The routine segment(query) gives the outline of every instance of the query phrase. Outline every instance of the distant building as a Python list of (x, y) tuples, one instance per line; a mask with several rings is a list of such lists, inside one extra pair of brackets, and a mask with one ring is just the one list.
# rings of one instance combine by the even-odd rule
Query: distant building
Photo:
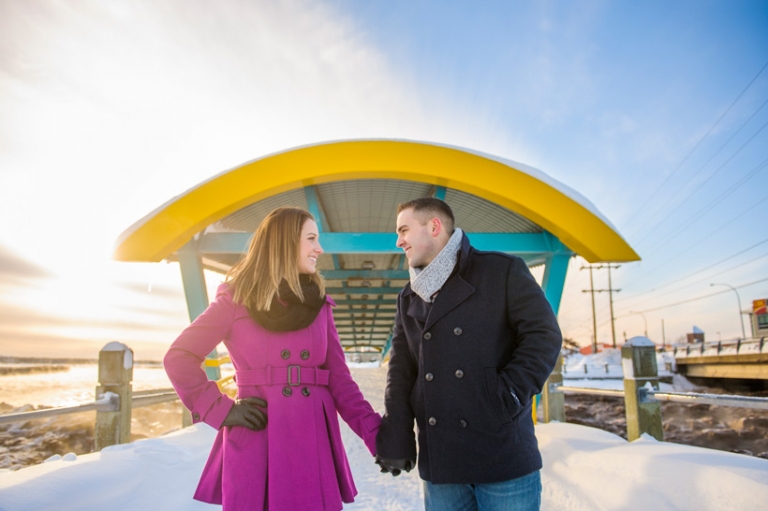
[(750, 316), (751, 317), (752, 335), (755, 338), (763, 337), (768, 335), (768, 299), (760, 299), (756, 300), (753, 300), (752, 312)]
[(687, 342), (690, 343), (704, 342), (705, 338), (704, 332), (696, 326), (693, 326), (693, 333), (686, 333)]
[[(593, 354), (592, 345), (588, 345), (580, 348), (579, 351), (582, 355), (586, 355)], [(599, 343), (597, 345), (597, 353), (601, 352), (608, 348), (613, 348), (613, 344)]]

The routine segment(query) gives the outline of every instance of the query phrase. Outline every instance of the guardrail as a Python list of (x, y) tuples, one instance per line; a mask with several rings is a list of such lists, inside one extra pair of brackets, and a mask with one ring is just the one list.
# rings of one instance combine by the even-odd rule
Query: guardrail
[[(95, 401), (78, 405), (0, 415), (0, 425), (92, 411), (97, 411), (94, 435), (94, 450), (98, 451), (107, 446), (129, 442), (131, 434), (131, 410), (137, 408), (180, 400), (173, 388), (168, 388), (137, 391), (132, 391), (133, 367), (133, 351), (127, 346), (121, 343), (109, 343), (99, 352), (98, 369), (98, 383)], [(233, 397), (237, 389), (232, 387), (233, 377), (220, 378), (216, 383), (222, 391)], [(205, 367), (217, 367), (230, 361), (229, 356), (224, 356), (205, 360)], [(182, 427), (192, 425), (191, 415), (185, 407), (182, 416)]]
[(630, 339), (621, 349), (624, 390), (606, 389), (594, 389), (564, 386), (562, 369), (563, 363), (560, 357), (542, 393), (542, 401), (544, 412), (543, 422), (557, 421), (566, 422), (564, 400), (564, 394), (580, 394), (619, 397), (624, 399), (627, 424), (627, 437), (629, 441), (637, 439), (644, 433), (648, 433), (659, 440), (663, 440), (663, 434), (660, 402), (674, 402), (760, 409), (768, 410), (768, 398), (697, 393), (661, 392), (659, 388), (659, 378), (654, 344), (646, 339)]

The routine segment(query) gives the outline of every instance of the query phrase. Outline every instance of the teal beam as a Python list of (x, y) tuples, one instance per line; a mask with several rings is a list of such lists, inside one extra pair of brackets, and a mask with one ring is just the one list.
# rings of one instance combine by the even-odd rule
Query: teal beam
[[(322, 234), (330, 231), (330, 226), (324, 211), (320, 203), (316, 188), (315, 186), (304, 187), (305, 197), (307, 201), (309, 211), (315, 219), (318, 226), (319, 233)], [(338, 254), (331, 254), (335, 270), (341, 268)]]
[(386, 300), (373, 300), (351, 299), (344, 299), (335, 301), (337, 305), (341, 306), (342, 305), (396, 305), (396, 299)]
[(326, 293), (333, 295), (336, 294), (361, 295), (365, 294), (370, 295), (393, 294), (397, 294), (402, 290), (402, 286), (397, 287), (326, 287)]
[[(202, 262), (201, 258), (196, 251), (193, 240), (185, 245), (177, 252), (190, 321), (193, 321), (208, 307), (209, 303)], [(218, 366), (210, 367), (206, 366), (205, 371), (209, 380), (217, 380), (221, 378), (220, 370)], [(211, 359), (219, 359), (216, 348), (212, 352), (208, 354), (206, 358)]]
[(348, 280), (352, 279), (373, 280), (409, 280), (410, 276), (408, 270), (360, 270), (321, 270), (320, 272), (326, 280)]
[(545, 267), (542, 283), (542, 288), (548, 301), (552, 307), (555, 314), (558, 314), (560, 304), (564, 287), (569, 261), (573, 254), (569, 253), (557, 253), (548, 258)]
[[(531, 254), (545, 254), (568, 250), (557, 238), (546, 232), (540, 233), (467, 233), (474, 247), (480, 250), (486, 250), (513, 253), (520, 255)], [(321, 243), (326, 253), (333, 254), (370, 253), (392, 253), (401, 254), (402, 250), (395, 246), (397, 237), (395, 233), (372, 233), (326, 232), (321, 235)], [(198, 249), (200, 254), (240, 254), (246, 251), (252, 233), (207, 233), (199, 240)]]

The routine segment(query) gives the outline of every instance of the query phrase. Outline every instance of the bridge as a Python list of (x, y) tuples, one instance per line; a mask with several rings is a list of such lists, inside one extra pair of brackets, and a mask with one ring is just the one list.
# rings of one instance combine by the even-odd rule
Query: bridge
[(759, 339), (752, 339), (723, 342), (699, 342), (675, 347), (674, 352), (677, 369), (679, 373), (689, 378), (725, 379), (738, 380), (759, 380), (768, 386), (768, 341), (763, 337)]

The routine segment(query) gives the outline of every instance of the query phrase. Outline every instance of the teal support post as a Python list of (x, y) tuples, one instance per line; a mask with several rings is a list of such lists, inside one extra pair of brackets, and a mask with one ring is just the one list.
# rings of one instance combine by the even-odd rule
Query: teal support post
[(547, 258), (542, 283), (542, 288), (548, 301), (557, 316), (563, 292), (569, 261), (572, 255), (570, 252), (564, 253), (556, 253)]
[(435, 186), (433, 194), (434, 197), (439, 199), (445, 201), (445, 197), (447, 189), (443, 186)]
[[(209, 304), (202, 261), (195, 248), (195, 241), (191, 240), (177, 252), (190, 321), (194, 321), (207, 308)], [(218, 365), (210, 366), (206, 364), (205, 369), (206, 374), (210, 380), (217, 380), (222, 377)], [(213, 360), (219, 360), (216, 348), (205, 358)]]

